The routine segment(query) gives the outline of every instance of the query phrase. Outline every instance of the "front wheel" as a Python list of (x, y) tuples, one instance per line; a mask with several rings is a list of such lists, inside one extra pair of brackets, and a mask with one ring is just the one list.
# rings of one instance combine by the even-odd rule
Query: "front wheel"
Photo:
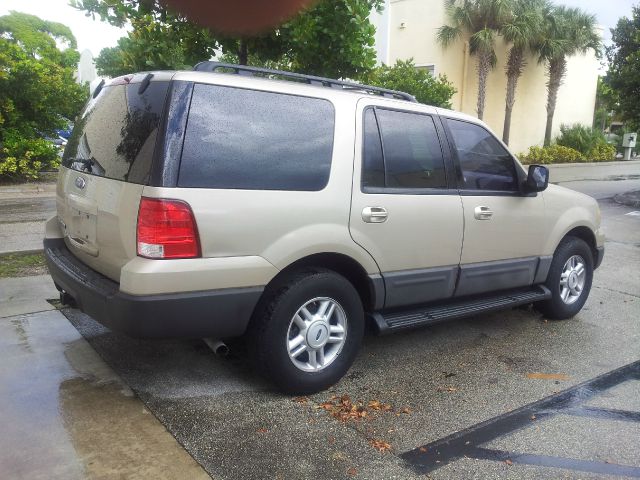
[(252, 323), (249, 343), (255, 362), (281, 390), (289, 393), (308, 394), (323, 390), (337, 382), (347, 371), (355, 359), (361, 343), (364, 331), (364, 312), (358, 293), (350, 282), (340, 275), (331, 271), (322, 269), (311, 269), (292, 274), (269, 292), (257, 310)]
[(580, 238), (572, 237), (567, 237), (561, 243), (555, 252), (545, 285), (552, 293), (551, 299), (538, 303), (537, 307), (547, 318), (555, 320), (562, 320), (574, 317), (583, 307), (590, 292), (593, 276), (593, 254), (587, 243)]

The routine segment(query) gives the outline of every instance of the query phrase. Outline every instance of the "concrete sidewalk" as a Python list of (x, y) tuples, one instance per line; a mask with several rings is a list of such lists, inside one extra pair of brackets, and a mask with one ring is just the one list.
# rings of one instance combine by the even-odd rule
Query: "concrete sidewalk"
[(626, 161), (587, 163), (558, 164), (546, 165), (550, 171), (550, 181), (554, 183), (593, 180), (599, 181), (606, 180), (619, 180), (633, 178), (633, 177), (640, 178), (640, 160)]
[(174, 478), (205, 479), (210, 478), (192, 457), (188, 454), (123, 381), (102, 359), (61, 313), (44, 299), (57, 297), (57, 292), (49, 276), (20, 278), (0, 278), (0, 349), (3, 353), (0, 371), (0, 478), (25, 479), (45, 479), (54, 478), (75, 479)]
[(51, 197), (55, 196), (56, 188), (56, 182), (51, 183), (27, 183), (11, 185), (6, 185), (0, 186), (0, 199), (5, 198), (36, 197)]

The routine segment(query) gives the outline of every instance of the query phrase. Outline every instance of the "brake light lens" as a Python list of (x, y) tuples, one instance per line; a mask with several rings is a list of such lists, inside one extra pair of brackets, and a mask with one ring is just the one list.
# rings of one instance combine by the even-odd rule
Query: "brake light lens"
[(171, 259), (200, 257), (200, 248), (196, 223), (192, 210), (188, 204), (182, 201), (141, 197), (137, 225), (137, 254), (142, 257), (156, 259)]

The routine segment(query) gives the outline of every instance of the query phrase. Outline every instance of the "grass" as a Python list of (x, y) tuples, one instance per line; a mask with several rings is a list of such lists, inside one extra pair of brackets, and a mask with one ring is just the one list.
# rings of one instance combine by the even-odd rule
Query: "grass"
[(0, 255), (0, 278), (33, 276), (46, 274), (48, 272), (44, 255), (42, 252), (34, 253), (13, 253)]

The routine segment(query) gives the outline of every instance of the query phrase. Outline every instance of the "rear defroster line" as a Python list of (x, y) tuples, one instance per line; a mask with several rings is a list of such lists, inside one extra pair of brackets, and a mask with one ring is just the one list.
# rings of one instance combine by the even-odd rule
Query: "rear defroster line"
[(588, 407), (582, 405), (591, 398), (628, 380), (640, 380), (640, 361), (636, 361), (564, 391), (513, 411), (478, 424), (431, 443), (399, 455), (408, 467), (421, 474), (426, 474), (462, 458), (470, 458), (482, 460), (508, 461), (514, 464), (522, 464), (566, 469), (601, 474), (635, 477), (640, 478), (640, 467), (558, 457), (487, 449), (479, 446), (496, 439), (531, 425), (532, 421), (540, 422), (559, 414), (639, 422), (640, 412)]

